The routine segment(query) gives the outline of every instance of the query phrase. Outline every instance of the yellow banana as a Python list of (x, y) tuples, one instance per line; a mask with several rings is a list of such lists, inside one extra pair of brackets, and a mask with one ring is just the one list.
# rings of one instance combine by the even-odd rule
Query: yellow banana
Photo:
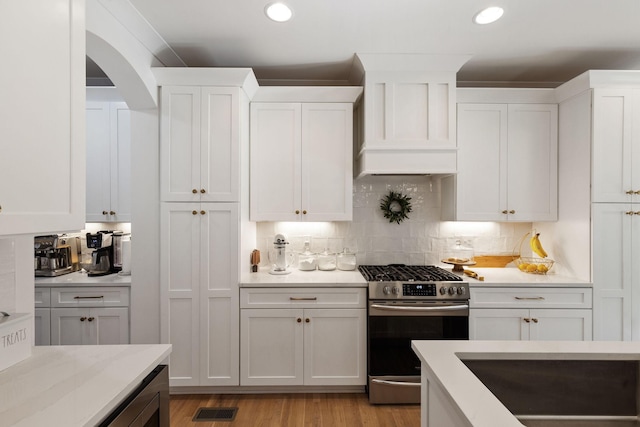
[(547, 257), (547, 253), (546, 252), (543, 248), (539, 239), (539, 237), (540, 233), (537, 233), (533, 234), (530, 240), (530, 246), (533, 252), (542, 258), (546, 258)]

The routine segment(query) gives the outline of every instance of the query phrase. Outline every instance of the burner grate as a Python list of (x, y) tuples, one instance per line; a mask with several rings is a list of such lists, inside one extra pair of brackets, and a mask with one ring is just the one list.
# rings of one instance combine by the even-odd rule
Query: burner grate
[(388, 265), (380, 266), (360, 265), (359, 270), (366, 280), (370, 282), (380, 281), (384, 282), (389, 281), (401, 281), (405, 282), (416, 281), (462, 281), (461, 277), (451, 272), (436, 266), (424, 266)]

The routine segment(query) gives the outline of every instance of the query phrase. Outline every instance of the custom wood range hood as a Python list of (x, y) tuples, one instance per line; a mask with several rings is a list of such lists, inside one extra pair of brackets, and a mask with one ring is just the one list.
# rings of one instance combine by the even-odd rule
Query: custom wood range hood
[(355, 112), (359, 127), (355, 137), (356, 142), (354, 175), (358, 176), (369, 175), (405, 175), (448, 174), (457, 172), (456, 121), (456, 73), (471, 56), (467, 55), (383, 54), (357, 54), (354, 68), (361, 77), (359, 82), (364, 88), (364, 101)]

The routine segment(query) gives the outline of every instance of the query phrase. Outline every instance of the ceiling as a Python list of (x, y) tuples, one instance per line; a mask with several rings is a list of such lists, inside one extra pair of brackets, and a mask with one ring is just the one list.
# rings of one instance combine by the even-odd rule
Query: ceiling
[[(589, 69), (640, 69), (640, 0), (282, 0), (294, 10), (293, 19), (286, 23), (276, 23), (265, 17), (264, 8), (271, 0), (129, 0), (187, 65), (193, 67), (252, 67), (261, 84), (347, 84), (355, 53), (472, 54), (472, 58), (458, 72), (458, 86), (507, 86), (554, 87)], [(505, 11), (502, 19), (492, 24), (481, 26), (471, 22), (475, 13), (486, 6), (501, 6)]]

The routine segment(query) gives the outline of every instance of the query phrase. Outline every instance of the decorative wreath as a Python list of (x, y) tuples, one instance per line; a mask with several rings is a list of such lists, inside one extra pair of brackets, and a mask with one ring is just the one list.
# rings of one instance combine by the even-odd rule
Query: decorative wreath
[(381, 209), (384, 213), (384, 217), (389, 219), (389, 222), (394, 222), (398, 224), (409, 217), (406, 215), (412, 211), (411, 203), (410, 202), (411, 198), (399, 192), (390, 191), (390, 193), (382, 199), (380, 206)]

